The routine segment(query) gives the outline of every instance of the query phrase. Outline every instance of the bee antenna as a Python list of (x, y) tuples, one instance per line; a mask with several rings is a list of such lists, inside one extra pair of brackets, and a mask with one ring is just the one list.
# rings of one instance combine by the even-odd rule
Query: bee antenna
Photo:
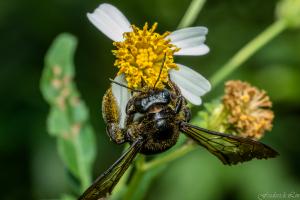
[(157, 79), (154, 85), (153, 89), (155, 89), (156, 86), (160, 78), (162, 71), (166, 58), (166, 53), (165, 53), (163, 58), (162, 65), (161, 65), (159, 74)]
[(114, 79), (109, 78), (109, 79), (111, 82), (120, 86), (128, 89), (135, 92), (143, 92), (140, 90), (134, 89), (127, 86), (123, 84), (113, 80)]

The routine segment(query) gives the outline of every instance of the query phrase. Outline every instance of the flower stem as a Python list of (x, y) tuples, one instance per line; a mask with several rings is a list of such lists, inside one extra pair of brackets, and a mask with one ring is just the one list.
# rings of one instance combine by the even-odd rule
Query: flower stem
[(147, 171), (163, 164), (165, 164), (182, 156), (192, 151), (198, 146), (190, 144), (189, 144), (185, 144), (178, 149), (162, 157), (160, 157), (149, 162), (144, 164), (143, 166), (143, 170), (146, 171)]
[(145, 172), (142, 167), (144, 165), (145, 161), (145, 157), (141, 155), (137, 158), (137, 159), (135, 163), (136, 165), (136, 170), (129, 184), (128, 189), (124, 197), (124, 200), (131, 200), (133, 198), (136, 188), (138, 188), (140, 182)]
[(131, 181), (130, 186), (127, 191), (126, 196), (125, 194), (124, 200), (132, 200), (132, 198), (134, 195), (135, 189), (138, 188), (140, 182), (145, 172), (146, 171), (141, 170), (137, 170), (134, 174)]
[(264, 31), (256, 37), (245, 46), (239, 51), (218, 71), (213, 75), (211, 79), (210, 79), (213, 86), (216, 86), (222, 81), (230, 74), (236, 69), (240, 66), (249, 58), (256, 52), (275, 37), (281, 33), (281, 32), (287, 28), (287, 23), (283, 20), (277, 20), (272, 24)]
[(190, 4), (183, 17), (180, 22), (178, 26), (178, 29), (187, 27), (193, 24), (195, 21), (204, 4), (206, 0), (193, 0)]

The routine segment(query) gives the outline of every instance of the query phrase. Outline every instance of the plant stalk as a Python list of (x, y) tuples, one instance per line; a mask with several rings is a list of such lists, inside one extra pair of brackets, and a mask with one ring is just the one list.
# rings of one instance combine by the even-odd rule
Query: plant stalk
[(265, 30), (251, 41), (233, 56), (224, 66), (220, 68), (220, 70), (215, 73), (210, 79), (213, 86), (217, 86), (219, 84), (235, 70), (240, 66), (256, 52), (278, 35), (287, 28), (287, 23), (283, 20), (277, 20), (272, 24)]

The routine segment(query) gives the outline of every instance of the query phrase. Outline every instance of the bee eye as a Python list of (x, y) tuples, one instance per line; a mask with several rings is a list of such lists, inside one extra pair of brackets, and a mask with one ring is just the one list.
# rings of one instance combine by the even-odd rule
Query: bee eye
[(169, 91), (165, 89), (163, 91), (164, 100), (165, 99), (169, 102), (171, 100), (171, 96)]

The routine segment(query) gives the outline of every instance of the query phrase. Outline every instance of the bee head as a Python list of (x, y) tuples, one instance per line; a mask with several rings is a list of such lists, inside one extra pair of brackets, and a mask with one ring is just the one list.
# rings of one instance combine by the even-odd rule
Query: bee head
[(154, 107), (154, 105), (157, 109), (157, 107), (169, 104), (171, 100), (170, 93), (167, 89), (159, 90), (152, 89), (147, 92), (143, 92), (136, 96), (134, 104), (135, 107), (138, 112), (143, 113), (148, 112), (150, 108)]

